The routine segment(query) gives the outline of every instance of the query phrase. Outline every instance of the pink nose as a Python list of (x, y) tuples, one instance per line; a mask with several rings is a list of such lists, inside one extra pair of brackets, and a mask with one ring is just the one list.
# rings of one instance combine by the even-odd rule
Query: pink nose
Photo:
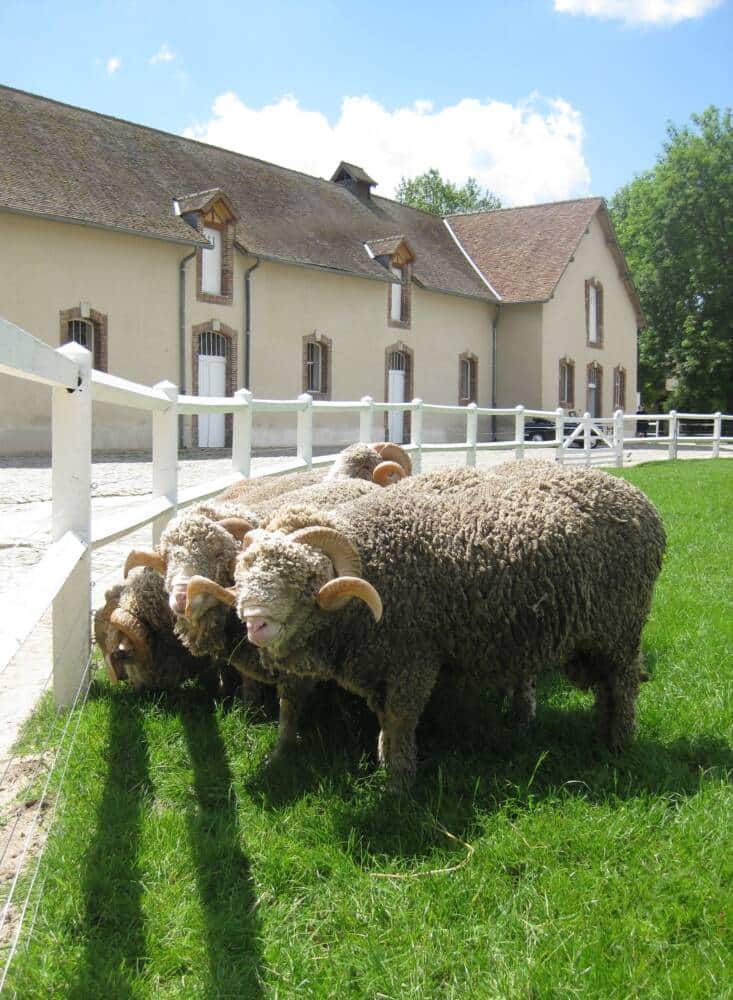
[(181, 588), (176, 587), (170, 597), (170, 602), (172, 610), (177, 614), (182, 615), (185, 611), (187, 600), (187, 591), (186, 587)]
[(246, 619), (248, 639), (253, 640), (257, 635), (259, 631), (267, 625), (267, 618), (257, 616), (255, 617), (249, 617)]

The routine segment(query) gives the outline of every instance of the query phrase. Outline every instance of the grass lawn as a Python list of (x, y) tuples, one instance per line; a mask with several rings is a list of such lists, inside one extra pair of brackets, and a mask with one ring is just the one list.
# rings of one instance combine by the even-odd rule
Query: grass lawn
[[(679, 998), (733, 998), (733, 585), (733, 461), (651, 463), (618, 473), (642, 488), (662, 510), (670, 543), (643, 644), (650, 681), (640, 694), (638, 736), (626, 753), (614, 757), (594, 742), (588, 698), (550, 677), (540, 691), (537, 723), (528, 736), (497, 735), (490, 710), (471, 726), (420, 733), (422, 761), (413, 795), (387, 795), (373, 764), (371, 739), (361, 747), (318, 732), (307, 733), (297, 759), (268, 767), (265, 759), (276, 738), (275, 725), (250, 719), (243, 709), (208, 705), (194, 688), (172, 697), (139, 699), (125, 686), (110, 688), (100, 673), (84, 709), (61, 803), (42, 866), (45, 888), (32, 941), (17, 954), (7, 981), (20, 998), (291, 998)], [(22, 746), (29, 754), (62, 726), (47, 702), (27, 727)]]

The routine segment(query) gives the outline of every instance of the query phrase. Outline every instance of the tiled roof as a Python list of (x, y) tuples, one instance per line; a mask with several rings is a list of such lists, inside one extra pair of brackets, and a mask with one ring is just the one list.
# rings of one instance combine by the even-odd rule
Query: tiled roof
[(258, 256), (333, 269), (385, 281), (390, 279), (384, 268), (366, 253), (364, 242), (403, 232), (415, 256), (414, 277), (427, 288), (491, 301), (491, 294), (455, 245), (441, 219), (380, 197), (358, 198), (344, 186), (205, 144), (0, 86), (0, 208), (122, 230), (183, 243), (207, 245), (200, 234), (174, 213), (173, 199), (194, 192), (203, 194), (220, 188), (237, 214), (236, 235), (239, 245)]
[(450, 217), (448, 221), (460, 243), (505, 303), (541, 302), (549, 299), (592, 218), (604, 204), (601, 198), (584, 199)]
[(374, 256), (393, 255), (403, 243), (408, 242), (403, 234), (395, 236), (367, 240), (366, 242)]

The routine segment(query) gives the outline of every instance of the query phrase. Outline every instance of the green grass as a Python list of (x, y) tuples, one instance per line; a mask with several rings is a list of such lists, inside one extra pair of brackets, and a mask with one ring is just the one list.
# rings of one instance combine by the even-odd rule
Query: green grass
[[(670, 544), (643, 643), (651, 680), (640, 693), (638, 737), (626, 753), (614, 757), (594, 743), (588, 698), (549, 678), (541, 691), (537, 723), (528, 737), (493, 736), (490, 712), (474, 730), (421, 732), (422, 764), (413, 796), (387, 795), (367, 749), (311, 732), (295, 761), (268, 768), (265, 759), (275, 740), (275, 726), (203, 702), (195, 689), (148, 701), (98, 679), (83, 714), (62, 802), (43, 865), (46, 883), (33, 939), (14, 961), (9, 978), (19, 997), (130, 998), (260, 997), (389, 998), (733, 998), (733, 625), (731, 576), (733, 461), (688, 461), (645, 465), (620, 473), (646, 491), (663, 513)], [(59, 727), (49, 704), (41, 706), (22, 739), (29, 752)]]

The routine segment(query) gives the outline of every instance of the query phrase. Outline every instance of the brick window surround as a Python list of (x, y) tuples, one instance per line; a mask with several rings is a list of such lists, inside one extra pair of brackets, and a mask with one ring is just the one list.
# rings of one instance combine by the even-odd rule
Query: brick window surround
[[(404, 356), (404, 369), (405, 373), (404, 392), (405, 401), (411, 401), (414, 397), (414, 352), (400, 340), (388, 346), (385, 350), (384, 400), (388, 402), (390, 359), (393, 354), (399, 352)], [(404, 412), (403, 432), (404, 440), (409, 442), (411, 433), (411, 412)], [(385, 438), (388, 433), (388, 423), (389, 413), (384, 413), (384, 428)]]
[[(223, 337), (225, 344), (225, 391), (227, 396), (233, 395), (237, 387), (238, 356), (237, 335), (236, 331), (222, 322), (214, 320), (210, 320), (204, 323), (192, 326), (191, 348), (192, 372), (192, 391), (193, 395), (198, 395), (198, 374), (199, 338), (202, 333), (217, 333)], [(231, 414), (225, 414), (225, 447), (231, 447), (233, 418)], [(198, 447), (198, 415), (192, 415), (191, 420), (191, 439), (192, 447)]]
[(575, 363), (570, 357), (564, 357), (559, 360), (558, 405), (566, 409), (573, 409), (575, 406)]
[[(324, 335), (315, 332), (302, 338), (302, 361), (301, 365), (302, 373), (301, 381), (302, 391), (310, 394), (314, 400), (330, 400), (332, 395), (332, 340)], [(320, 392), (309, 388), (309, 371), (312, 354), (309, 349), (309, 345), (318, 345), (320, 350)]]
[(203, 228), (211, 228), (220, 232), (222, 241), (221, 262), (222, 269), (221, 278), (221, 294), (218, 295), (203, 291), (203, 253), (210, 252), (205, 248), (198, 248), (196, 253), (197, 289), (197, 300), (203, 302), (222, 305), (231, 305), (233, 300), (234, 258), (234, 243), (235, 225), (233, 220), (222, 221), (217, 218), (213, 218), (208, 214), (199, 216), (199, 231), (203, 232)]
[[(603, 396), (602, 392), (603, 384), (603, 367), (594, 361), (587, 365), (586, 374), (586, 409), (592, 417), (596, 418), (602, 416)], [(591, 386), (594, 381), (595, 385), (595, 405), (593, 405), (592, 391)]]
[[(604, 297), (602, 284), (595, 278), (585, 280), (585, 314), (586, 336), (586, 346), (595, 349), (601, 349), (604, 345)], [(591, 289), (595, 290), (595, 298), (596, 339), (591, 341), (592, 322), (591, 309)]]
[(464, 352), (459, 356), (458, 377), (458, 401), (459, 405), (467, 405), (472, 402), (478, 402), (477, 396), (478, 376), (478, 360), (475, 354), (468, 352)]
[(412, 262), (397, 255), (389, 261), (390, 272), (392, 267), (399, 268), (401, 275), (401, 319), (392, 319), (392, 300), (397, 288), (396, 274), (391, 276), (396, 280), (390, 283), (387, 299), (387, 326), (406, 329), (411, 327)]
[(614, 411), (620, 409), (625, 411), (626, 407), (626, 369), (622, 366), (616, 366), (613, 373), (614, 397), (613, 405)]
[(108, 319), (106, 315), (94, 309), (85, 310), (86, 315), (82, 315), (82, 310), (80, 306), (60, 311), (60, 336), (59, 340), (60, 346), (73, 340), (70, 323), (75, 320), (79, 320), (90, 323), (93, 329), (93, 368), (104, 372), (108, 372)]

